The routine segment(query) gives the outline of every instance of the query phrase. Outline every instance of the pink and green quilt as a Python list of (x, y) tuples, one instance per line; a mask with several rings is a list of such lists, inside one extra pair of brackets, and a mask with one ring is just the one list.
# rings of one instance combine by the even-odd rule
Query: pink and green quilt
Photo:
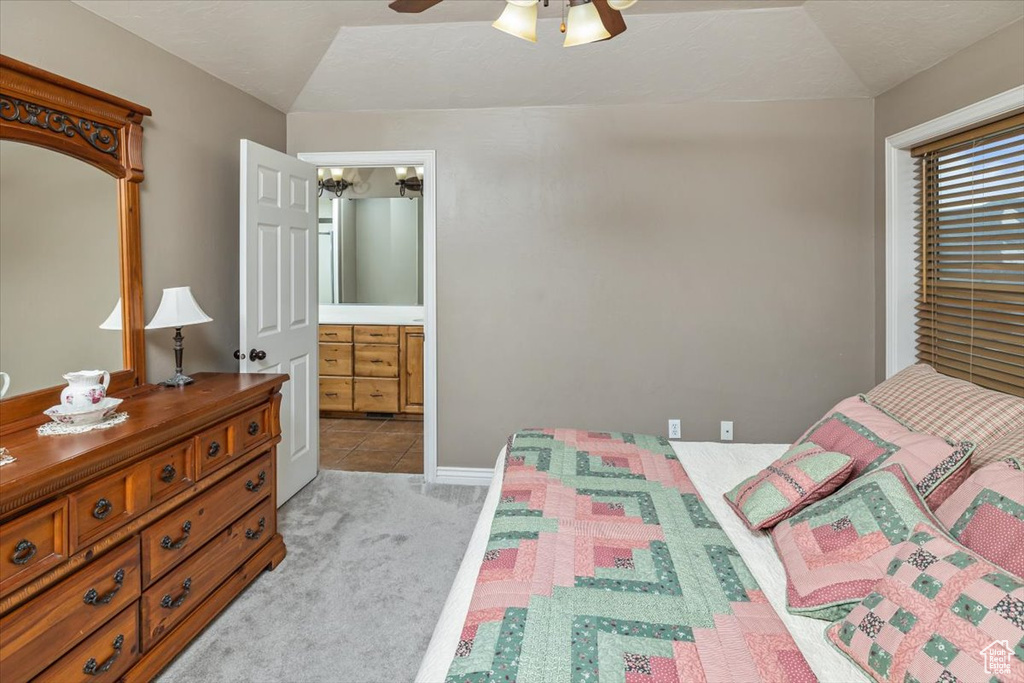
[(510, 439), (501, 491), (487, 547), (455, 657), (448, 672), (447, 683), (518, 681), (525, 683), (646, 683), (753, 682), (800, 683), (817, 679), (729, 539), (703, 501), (665, 438), (624, 433), (601, 433), (563, 429), (523, 430)]

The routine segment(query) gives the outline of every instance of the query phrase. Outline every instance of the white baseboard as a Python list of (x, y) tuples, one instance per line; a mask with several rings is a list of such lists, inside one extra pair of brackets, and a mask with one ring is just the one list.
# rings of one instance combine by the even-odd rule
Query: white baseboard
[(434, 482), (446, 484), (481, 486), (489, 486), (491, 482), (494, 472), (493, 468), (447, 467), (437, 467)]

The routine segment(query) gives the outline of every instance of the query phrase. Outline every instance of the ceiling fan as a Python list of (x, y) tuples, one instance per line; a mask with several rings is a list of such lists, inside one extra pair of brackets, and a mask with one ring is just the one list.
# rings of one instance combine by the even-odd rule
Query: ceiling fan
[[(568, 13), (563, 20), (561, 31), (566, 34), (564, 46), (569, 47), (610, 39), (624, 32), (627, 28), (620, 12), (634, 5), (638, 0), (562, 0), (568, 7)], [(508, 0), (505, 9), (493, 26), (503, 32), (536, 43), (536, 30), (539, 1), (548, 6), (550, 0)], [(393, 10), (400, 13), (420, 13), (438, 4), (443, 0), (395, 0), (388, 5)]]

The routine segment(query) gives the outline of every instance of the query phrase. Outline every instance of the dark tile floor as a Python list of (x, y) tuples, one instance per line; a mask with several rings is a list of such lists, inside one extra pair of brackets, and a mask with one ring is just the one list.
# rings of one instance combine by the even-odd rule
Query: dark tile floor
[(321, 469), (373, 472), (423, 473), (423, 421), (380, 419), (336, 419), (320, 418), (320, 465)]

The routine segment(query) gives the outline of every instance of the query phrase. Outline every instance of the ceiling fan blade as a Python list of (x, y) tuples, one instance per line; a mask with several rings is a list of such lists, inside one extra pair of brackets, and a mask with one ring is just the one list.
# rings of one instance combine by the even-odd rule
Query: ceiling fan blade
[(602, 22), (606, 29), (610, 34), (609, 40), (624, 32), (627, 28), (621, 13), (609, 6), (608, 0), (591, 0), (597, 10)]
[(420, 13), (440, 3), (443, 0), (395, 0), (388, 5), (393, 10), (400, 13)]

